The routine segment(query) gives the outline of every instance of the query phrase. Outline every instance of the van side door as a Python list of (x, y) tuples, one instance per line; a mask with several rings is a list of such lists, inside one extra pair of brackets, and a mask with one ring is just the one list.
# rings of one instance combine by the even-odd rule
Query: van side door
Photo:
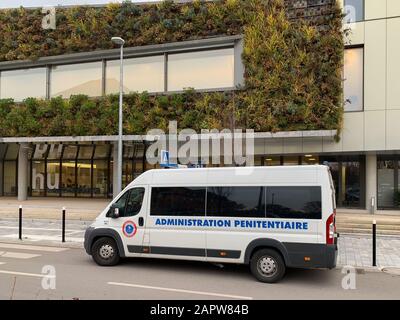
[(150, 246), (148, 250), (149, 255), (153, 257), (168, 258), (203, 261), (206, 261), (206, 239), (204, 223), (206, 219), (205, 214), (205, 207), (206, 187), (151, 187), (151, 198), (149, 202), (149, 220), (147, 226), (150, 232)]

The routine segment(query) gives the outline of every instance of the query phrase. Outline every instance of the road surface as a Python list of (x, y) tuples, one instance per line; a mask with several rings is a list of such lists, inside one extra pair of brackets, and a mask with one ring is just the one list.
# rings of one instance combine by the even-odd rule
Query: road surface
[[(330, 270), (289, 270), (282, 282), (273, 285), (260, 283), (254, 280), (246, 266), (227, 265), (223, 268), (212, 264), (169, 260), (137, 259), (129, 259), (112, 268), (103, 268), (96, 265), (82, 248), (64, 248), (17, 244), (0, 243), (0, 299), (108, 299), (175, 299), (179, 300), (190, 299), (241, 299), (245, 300), (258, 299), (400, 299), (400, 275), (377, 272), (367, 272), (356, 275), (356, 290), (345, 290), (341, 287), (344, 275), (340, 269)], [(44, 278), (42, 271), (48, 272), (53, 266), (55, 270), (55, 277)], [(45, 290), (42, 285), (47, 289), (55, 283), (56, 288)]]

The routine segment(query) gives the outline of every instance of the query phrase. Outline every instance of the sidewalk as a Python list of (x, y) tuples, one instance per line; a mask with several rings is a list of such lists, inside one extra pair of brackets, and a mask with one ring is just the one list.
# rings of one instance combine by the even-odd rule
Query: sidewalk
[(21, 202), (14, 198), (10, 198), (0, 197), (0, 218), (14, 218), (18, 217), (18, 211), (19, 205), (23, 205), (23, 214), (24, 218), (39, 219), (61, 219), (62, 208), (66, 207), (66, 215), (68, 220), (82, 220), (89, 221), (94, 220), (109, 203), (110, 199), (89, 199), (67, 198), (30, 198), (29, 200)]

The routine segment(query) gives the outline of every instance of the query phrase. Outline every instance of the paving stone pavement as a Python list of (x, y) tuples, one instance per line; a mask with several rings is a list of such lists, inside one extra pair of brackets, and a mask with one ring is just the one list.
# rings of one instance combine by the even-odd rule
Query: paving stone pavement
[[(372, 239), (370, 235), (340, 234), (338, 241), (339, 248), (337, 266), (372, 267)], [(57, 246), (61, 244), (61, 220), (26, 219), (23, 223), (23, 242), (44, 242)], [(390, 236), (377, 236), (377, 261), (378, 267), (391, 267), (400, 268), (400, 237)], [(91, 223), (91, 221), (81, 221), (71, 220), (66, 222), (66, 238), (67, 244), (82, 247), (83, 243), (84, 231)], [(18, 239), (18, 220), (13, 218), (0, 218), (0, 241), (14, 241)]]
[[(372, 267), (372, 237), (369, 235), (349, 235), (341, 234), (338, 243), (339, 251), (337, 264), (342, 266), (347, 265), (355, 267)], [(400, 268), (400, 238), (392, 236), (377, 236), (377, 267), (393, 267)]]

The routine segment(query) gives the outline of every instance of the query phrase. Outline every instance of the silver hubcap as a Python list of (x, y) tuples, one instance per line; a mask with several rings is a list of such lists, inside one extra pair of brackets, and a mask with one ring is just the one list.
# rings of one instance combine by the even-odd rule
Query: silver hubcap
[(111, 258), (114, 254), (114, 250), (112, 246), (110, 245), (104, 245), (100, 247), (99, 251), (100, 255), (103, 259), (107, 259)]
[(260, 273), (261, 273), (265, 276), (270, 277), (274, 275), (277, 271), (276, 263), (274, 259), (273, 258), (268, 256), (269, 257), (264, 257), (260, 258), (258, 262), (258, 266), (257, 266)]

